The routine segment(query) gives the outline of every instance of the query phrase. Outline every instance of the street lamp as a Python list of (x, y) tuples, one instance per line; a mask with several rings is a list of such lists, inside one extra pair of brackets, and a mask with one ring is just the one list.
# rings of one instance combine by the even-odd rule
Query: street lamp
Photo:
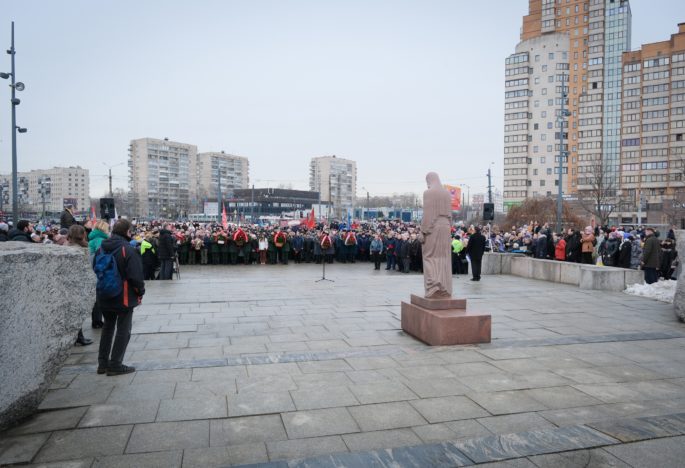
[(12, 112), (11, 113), (12, 143), (12, 206), (14, 226), (17, 226), (19, 220), (18, 211), (18, 193), (17, 156), (16, 133), (26, 133), (27, 129), (16, 125), (16, 106), (20, 105), (20, 100), (16, 96), (16, 91), (24, 91), (25, 85), (21, 82), (16, 82), (15, 56), (16, 52), (14, 45), (14, 21), (11, 24), (11, 47), (7, 52), (11, 57), (11, 73), (0, 73), (0, 78), (5, 79), (10, 78)]
[(466, 203), (463, 203), (462, 211), (464, 212), (464, 223), (466, 223), (468, 219), (468, 212), (470, 205), (470, 186), (467, 184), (462, 184), (464, 183), (460, 184), (459, 183), (460, 187), (466, 187), (467, 189)]
[(361, 188), (363, 189), (361, 190), (366, 191), (367, 202), (366, 207), (366, 216), (363, 218), (368, 221), (369, 217), (370, 205), (370, 197), (368, 189), (367, 189), (364, 187)]
[(563, 81), (562, 83), (561, 100), (561, 108), (557, 121), (559, 124), (559, 148), (558, 175), (557, 213), (556, 218), (556, 229), (557, 233), (562, 233), (562, 212), (563, 208), (562, 203), (563, 196), (562, 179), (564, 157), (568, 158), (568, 151), (564, 150), (563, 142), (564, 140), (565, 118), (570, 116), (571, 112), (565, 109), (565, 103), (567, 96), (567, 92), (564, 91)]
[(109, 186), (109, 190), (110, 198), (113, 198), (112, 179), (112, 168), (120, 166), (127, 163), (123, 162), (112, 165), (109, 165), (104, 162), (101, 163), (106, 166), (108, 169)]

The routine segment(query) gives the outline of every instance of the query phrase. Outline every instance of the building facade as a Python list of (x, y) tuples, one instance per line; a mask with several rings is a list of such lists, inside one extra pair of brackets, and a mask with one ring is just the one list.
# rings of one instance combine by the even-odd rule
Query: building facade
[(195, 145), (171, 141), (167, 139), (144, 138), (131, 141), (129, 148), (129, 183), (133, 210), (136, 216), (172, 219), (186, 216), (198, 208), (199, 204), (197, 197), (197, 149)]
[(321, 202), (328, 202), (332, 210), (330, 217), (341, 219), (347, 216), (348, 210), (353, 209), (355, 204), (357, 179), (357, 169), (355, 161), (334, 156), (313, 157), (310, 163), (310, 174), (309, 183), (311, 191), (320, 192)]
[(670, 40), (643, 45), (639, 50), (624, 53), (622, 57), (624, 94), (620, 159), (621, 206), (620, 221), (624, 223), (678, 224), (685, 228), (685, 23), (680, 23), (676, 34), (671, 35)]
[[(556, 195), (558, 190), (559, 158), (562, 158), (562, 189), (565, 194), (574, 194), (580, 189), (579, 182), (588, 182), (581, 176), (587, 170), (585, 162), (597, 157), (609, 163), (608, 170), (617, 179), (620, 132), (621, 86), (621, 54), (629, 49), (630, 40), (631, 14), (628, 0), (529, 0), (529, 14), (524, 17), (520, 43), (515, 53), (506, 60), (504, 195), (505, 208), (521, 203), (527, 197)], [(525, 95), (528, 90), (528, 121), (524, 120), (523, 109), (517, 116), (513, 102)], [(528, 58), (529, 77), (511, 75), (520, 66), (516, 62)], [(567, 115), (561, 117), (562, 98)], [(527, 131), (528, 141), (523, 142), (522, 131)], [(535, 87), (536, 81), (547, 86)]]
[[(44, 207), (46, 213), (60, 213), (67, 203), (73, 204), (76, 212), (87, 212), (90, 208), (90, 178), (88, 169), (84, 169), (79, 166), (73, 167), (56, 167), (49, 169), (32, 170), (18, 173), (18, 190), (19, 210), (23, 213), (42, 213)], [(0, 211), (7, 212), (12, 210), (12, 190), (11, 175), (0, 175)]]
[(217, 198), (220, 187), (222, 193), (227, 194), (236, 190), (249, 188), (249, 162), (247, 158), (235, 155), (227, 154), (223, 152), (208, 152), (198, 153), (197, 158), (196, 174), (197, 182), (197, 197), (201, 200), (209, 198)]

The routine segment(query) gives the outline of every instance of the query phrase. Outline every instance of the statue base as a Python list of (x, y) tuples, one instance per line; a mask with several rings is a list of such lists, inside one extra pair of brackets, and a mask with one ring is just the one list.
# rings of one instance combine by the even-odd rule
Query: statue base
[(487, 343), (491, 342), (491, 315), (468, 311), (466, 305), (466, 299), (454, 299), (450, 298), (432, 299), (411, 295), (410, 303), (401, 302), (401, 324), (404, 331), (424, 342), (433, 346)]

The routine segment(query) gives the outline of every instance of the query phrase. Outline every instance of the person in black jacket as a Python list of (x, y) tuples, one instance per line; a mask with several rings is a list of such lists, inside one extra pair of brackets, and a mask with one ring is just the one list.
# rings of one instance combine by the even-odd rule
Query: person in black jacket
[(66, 204), (60, 218), (60, 222), (61, 228), (68, 229), (73, 225), (77, 224), (75, 219), (73, 215), (73, 204)]
[(8, 228), (9, 229), (7, 224), (3, 222), (0, 222), (0, 242), (4, 242), (9, 240), (8, 232)]
[(11, 230), (8, 235), (8, 240), (11, 241), (29, 242), (33, 242), (31, 235), (33, 231), (32, 227), (28, 220), (21, 220), (17, 223), (17, 227)]
[(482, 260), (485, 251), (486, 241), (485, 237), (481, 233), (481, 228), (476, 226), (475, 232), (469, 239), (465, 250), (467, 255), (469, 255), (471, 260), (472, 276), (471, 281), (480, 281), (480, 277)]
[(632, 243), (628, 238), (624, 238), (621, 243), (619, 248), (618, 259), (618, 264), (615, 266), (626, 269), (630, 269), (631, 267)]
[(160, 267), (159, 280), (171, 280), (173, 273), (173, 265), (175, 257), (175, 241), (169, 229), (168, 223), (160, 232), (159, 239), (159, 243), (157, 249), (157, 256), (160, 263)]
[(110, 376), (130, 373), (136, 371), (133, 367), (124, 365), (123, 360), (130, 337), (132, 326), (132, 317), (134, 308), (140, 304), (145, 291), (142, 261), (139, 252), (129, 244), (131, 237), (131, 223), (125, 219), (121, 219), (115, 223), (112, 232), (112, 236), (101, 243), (102, 252), (113, 253), (123, 285), (121, 294), (113, 298), (97, 297), (98, 305), (103, 314), (104, 322), (100, 342), (97, 373)]

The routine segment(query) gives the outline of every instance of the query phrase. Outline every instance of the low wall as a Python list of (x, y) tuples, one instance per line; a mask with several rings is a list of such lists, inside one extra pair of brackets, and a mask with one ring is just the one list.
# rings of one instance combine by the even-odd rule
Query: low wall
[(678, 256), (681, 263), (681, 270), (674, 300), (674, 310), (676, 315), (680, 321), (685, 321), (685, 265), (682, 264), (685, 260), (685, 230), (678, 230), (676, 233), (676, 245), (678, 252)]
[(577, 285), (582, 289), (622, 291), (629, 285), (643, 282), (643, 275), (641, 271), (609, 267), (602, 267), (550, 260), (537, 259), (519, 254), (508, 254), (486, 253), (483, 260), (482, 274), (509, 274), (527, 278), (573, 285)]
[(95, 295), (95, 277), (91, 269), (85, 250), (81, 248), (13, 242), (1, 242), (0, 247), (0, 296), (4, 307), (0, 316), (0, 430), (32, 414), (36, 410), (73, 345), (78, 331), (92, 307)]

